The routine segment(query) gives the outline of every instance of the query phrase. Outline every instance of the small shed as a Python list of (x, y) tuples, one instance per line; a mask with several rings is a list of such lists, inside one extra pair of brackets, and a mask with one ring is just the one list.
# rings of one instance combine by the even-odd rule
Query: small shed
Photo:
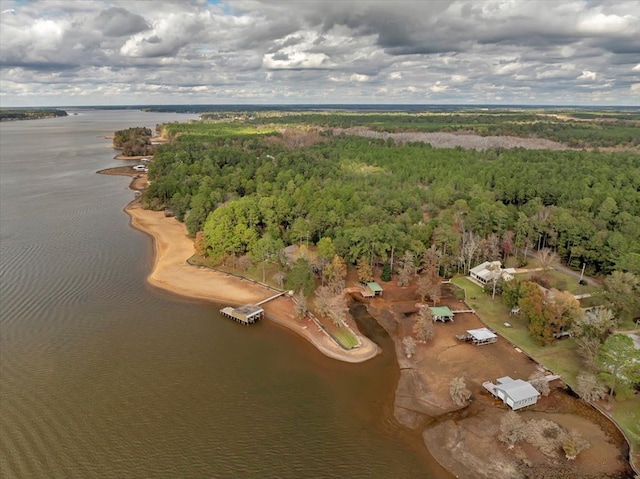
[(449, 309), (451, 308), (444, 306), (446, 307), (431, 307), (429, 308), (432, 314), (433, 321), (440, 321), (442, 322), (453, 321), (454, 313)]
[(536, 404), (540, 394), (529, 382), (519, 379), (512, 379), (509, 375), (501, 378), (497, 379), (497, 383), (494, 387), (494, 394), (499, 398), (513, 410)]
[(377, 282), (373, 281), (374, 282), (367, 282), (367, 287), (372, 291), (374, 296), (382, 296), (383, 289)]
[(477, 329), (467, 330), (467, 332), (470, 336), (473, 344), (478, 345), (489, 344), (497, 342), (498, 336), (486, 327)]
[(227, 307), (220, 310), (220, 313), (244, 325), (252, 324), (263, 317), (265, 311), (261, 307), (252, 304), (248, 304), (237, 308)]

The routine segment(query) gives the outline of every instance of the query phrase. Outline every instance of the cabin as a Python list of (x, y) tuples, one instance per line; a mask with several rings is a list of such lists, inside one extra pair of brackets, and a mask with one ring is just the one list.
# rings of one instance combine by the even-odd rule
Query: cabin
[(221, 314), (230, 318), (244, 325), (252, 324), (264, 317), (264, 309), (256, 305), (248, 304), (237, 308), (227, 307), (220, 310)]
[(487, 328), (481, 328), (477, 329), (467, 330), (466, 333), (460, 335), (456, 335), (457, 338), (461, 340), (471, 342), (476, 345), (480, 345), (496, 343), (498, 336), (492, 331)]
[(431, 307), (429, 308), (431, 312), (434, 322), (437, 321), (444, 322), (453, 321), (454, 314), (449, 308), (445, 306), (446, 307)]
[(519, 379), (513, 379), (508, 376), (497, 378), (497, 384), (488, 383), (482, 384), (493, 394), (500, 399), (513, 410), (517, 410), (537, 403), (540, 394), (529, 382)]

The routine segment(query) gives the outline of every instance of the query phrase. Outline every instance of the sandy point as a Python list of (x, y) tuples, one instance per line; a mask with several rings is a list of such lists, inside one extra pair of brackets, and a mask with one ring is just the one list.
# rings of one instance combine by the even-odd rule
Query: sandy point
[[(166, 217), (163, 212), (152, 211), (143, 209), (138, 202), (133, 202), (124, 210), (130, 215), (132, 226), (150, 235), (154, 240), (154, 262), (152, 270), (148, 277), (149, 283), (159, 288), (191, 298), (208, 300), (216, 303), (238, 305), (257, 302), (274, 295), (273, 291), (253, 282), (206, 268), (189, 265), (186, 260), (195, 253), (193, 240), (188, 236), (185, 225), (173, 217)], [(309, 320), (300, 321), (296, 317), (293, 303), (289, 298), (283, 297), (264, 305), (266, 317), (305, 338), (324, 354), (332, 358), (347, 362), (363, 362), (376, 356), (380, 351), (379, 347), (372, 341), (356, 332), (362, 344), (360, 348), (347, 351), (339, 346), (321, 331)]]

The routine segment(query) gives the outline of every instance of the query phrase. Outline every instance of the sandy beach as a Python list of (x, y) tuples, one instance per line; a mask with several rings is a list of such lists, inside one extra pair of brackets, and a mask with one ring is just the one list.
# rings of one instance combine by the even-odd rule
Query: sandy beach
[[(225, 305), (238, 305), (257, 302), (274, 295), (274, 291), (253, 282), (207, 268), (190, 265), (185, 261), (195, 253), (193, 241), (187, 234), (186, 227), (173, 217), (165, 217), (163, 212), (144, 210), (138, 202), (132, 202), (125, 210), (131, 217), (132, 226), (150, 235), (154, 240), (154, 262), (152, 270), (148, 277), (149, 283), (159, 288), (191, 298), (206, 300)], [(363, 346), (357, 349), (346, 351), (329, 338), (310, 319), (300, 320), (296, 318), (293, 301), (286, 297), (282, 297), (263, 305), (266, 317), (305, 338), (324, 354), (335, 359), (347, 362), (363, 362), (376, 356), (379, 352), (379, 347), (366, 337), (357, 334)]]

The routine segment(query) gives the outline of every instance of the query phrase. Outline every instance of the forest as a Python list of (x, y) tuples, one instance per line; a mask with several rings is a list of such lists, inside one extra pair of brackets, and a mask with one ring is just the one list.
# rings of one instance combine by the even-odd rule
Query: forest
[[(496, 131), (512, 131), (511, 123), (518, 124), (532, 136), (540, 136), (537, 124), (524, 121), (531, 113), (447, 114), (448, 121), (431, 114), (272, 113), (233, 115), (233, 119), (166, 124), (157, 126), (172, 143), (158, 147), (149, 171), (150, 186), (143, 196), (144, 206), (155, 209), (170, 207), (194, 236), (200, 231), (202, 251), (218, 262), (227, 256), (255, 255), (258, 242), (315, 245), (323, 238), (331, 238), (338, 255), (351, 265), (364, 258), (373, 267), (381, 267), (406, 250), (414, 253), (418, 262), (425, 249), (434, 246), (440, 257), (440, 274), (446, 277), (467, 271), (470, 266), (485, 260), (500, 260), (516, 265), (530, 252), (544, 248), (555, 250), (562, 262), (577, 270), (584, 265), (588, 274), (606, 275), (616, 270), (640, 273), (640, 157), (637, 148), (628, 148), (639, 140), (636, 117), (607, 118), (608, 134), (593, 137), (596, 142), (619, 135), (610, 132), (633, 130), (631, 138), (621, 133), (620, 151), (590, 149), (538, 150), (495, 148), (483, 151), (454, 148), (435, 148), (424, 142), (396, 142), (335, 133), (330, 125), (363, 126), (383, 131), (412, 131), (454, 125), (477, 131), (468, 125), (495, 125)], [(564, 121), (549, 122), (559, 131), (569, 128)]]
[[(356, 273), (359, 281), (397, 281), (399, 287), (414, 286), (417, 300), (437, 305), (442, 297), (442, 278), (453, 278), (454, 284), (473, 267), (485, 261), (500, 261), (506, 268), (535, 263), (539, 271), (524, 279), (505, 280), (499, 275), (485, 285), (486, 301), (471, 294), (472, 307), (492, 320), (505, 336), (513, 329), (512, 342), (536, 357), (545, 348), (546, 360), (563, 369), (564, 378), (586, 402), (615, 399), (614, 417), (629, 436), (632, 451), (638, 451), (637, 393), (640, 389), (640, 352), (627, 332), (636, 331), (640, 315), (640, 158), (637, 115), (629, 112), (563, 112), (562, 119), (545, 113), (543, 121), (532, 121), (532, 112), (458, 112), (442, 113), (267, 112), (215, 111), (202, 121), (157, 125), (156, 131), (170, 141), (157, 147), (142, 197), (143, 207), (159, 210), (169, 207), (194, 238), (198, 254), (195, 264), (229, 268), (295, 291), (295, 313), (302, 319), (310, 310), (320, 319), (345, 350), (358, 343), (344, 326), (349, 309), (344, 295), (348, 271)], [(561, 141), (557, 149), (433, 147), (429, 142), (362, 136), (362, 132), (432, 132), (488, 134)], [(435, 336), (431, 309), (422, 307), (413, 319), (412, 331), (401, 339), (406, 356)], [(558, 262), (596, 279), (586, 304), (564, 287), (568, 280), (551, 275)], [(290, 255), (293, 249), (307, 254)]]

